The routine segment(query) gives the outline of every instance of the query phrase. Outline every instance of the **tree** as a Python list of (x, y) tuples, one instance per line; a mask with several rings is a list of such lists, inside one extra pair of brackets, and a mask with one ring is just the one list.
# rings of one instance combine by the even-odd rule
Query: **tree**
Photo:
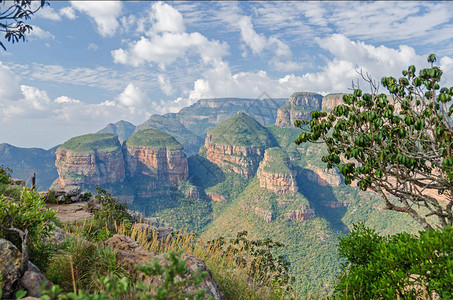
[[(48, 5), (48, 2), (44, 0), (39, 0), (40, 4), (36, 9), (32, 9), (32, 0), (14, 0), (12, 1), (0, 0), (0, 4), (1, 8), (0, 13), (0, 32), (5, 32), (5, 39), (13, 43), (18, 42), (21, 40), (25, 42), (26, 34), (33, 30), (32, 25), (26, 24), (21, 20), (29, 20), (38, 10), (42, 8), (46, 5)], [(6, 49), (4, 44), (0, 41), (0, 45), (5, 51)]]
[(412, 65), (402, 72), (402, 78), (386, 77), (382, 78), (381, 83), (391, 95), (379, 94), (379, 84), (370, 77), (362, 75), (363, 79), (370, 85), (370, 93), (365, 93), (354, 85), (354, 92), (343, 97), (344, 103), (335, 107), (331, 112), (313, 111), (310, 116), (312, 120), (296, 121), (295, 125), (303, 130), (295, 142), (299, 144), (306, 142), (323, 143), (327, 145), (328, 155), (321, 158), (328, 168), (337, 167), (347, 185), (355, 181), (362, 190), (370, 189), (382, 196), (387, 209), (407, 213), (426, 229), (431, 229), (435, 226), (445, 227), (453, 224), (452, 206), (453, 176), (453, 136), (452, 119), (453, 107), (450, 102), (453, 94), (453, 88), (441, 88), (439, 84), (443, 71), (437, 66), (433, 65), (437, 57), (432, 53), (427, 59), (431, 67), (423, 69), (416, 76), (416, 68)]

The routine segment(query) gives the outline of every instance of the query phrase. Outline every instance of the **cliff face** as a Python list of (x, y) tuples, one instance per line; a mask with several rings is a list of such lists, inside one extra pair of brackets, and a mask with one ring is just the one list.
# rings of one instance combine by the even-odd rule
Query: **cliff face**
[(57, 180), (57, 184), (63, 188), (66, 186), (76, 185), (80, 186), (89, 185), (98, 185), (108, 183), (123, 182), (125, 178), (125, 172), (123, 156), (119, 147), (113, 151), (102, 151), (102, 150), (90, 152), (75, 152), (70, 150), (58, 148), (56, 152), (56, 160), (55, 164), (59, 177)]
[(332, 110), (334, 107), (339, 105), (343, 103), (343, 95), (346, 95), (341, 93), (337, 93), (335, 94), (329, 94), (325, 96), (322, 100), (322, 110)]
[(138, 146), (128, 145), (126, 141), (123, 146), (126, 165), (126, 170), (127, 176), (133, 177), (139, 175), (151, 176), (160, 180), (168, 180), (172, 182), (176, 182), (187, 179), (188, 173), (188, 168), (187, 159), (182, 148), (178, 149), (157, 148), (142, 146)]
[(307, 175), (308, 180), (321, 186), (332, 186), (336, 187), (340, 185), (341, 183), (341, 178), (339, 174), (333, 169), (322, 168), (309, 164), (307, 168), (311, 170), (314, 172), (308, 172)]
[(167, 180), (171, 182), (176, 182), (187, 179), (188, 173), (188, 164), (186, 155), (184, 153), (184, 149), (181, 144), (176, 141), (173, 137), (166, 133), (155, 129), (145, 129), (135, 133), (123, 143), (123, 149), (126, 165), (126, 172), (127, 176), (132, 177), (143, 175), (153, 177), (159, 180)]
[(257, 171), (257, 176), (261, 187), (273, 192), (278, 195), (288, 193), (294, 193), (298, 191), (298, 189), (295, 178), (296, 172), (288, 168), (289, 160), (280, 148), (271, 148), (265, 151), (264, 157)]
[(286, 216), (288, 219), (300, 221), (305, 221), (311, 219), (315, 217), (315, 213), (314, 210), (309, 207), (303, 207), (302, 209), (298, 210), (293, 210), (287, 213)]
[(206, 154), (206, 158), (224, 170), (230, 172), (234, 172), (248, 178), (254, 175), (264, 154), (265, 149), (276, 145), (276, 142), (268, 130), (251, 117), (243, 113), (238, 114), (224, 122), (208, 132), (205, 142)]
[(292, 95), (291, 96), (286, 104), (278, 109), (277, 113), (276, 126), (283, 127), (292, 127), (296, 120), (300, 120), (309, 119), (311, 110), (312, 111), (321, 109), (322, 99), (323, 99), (321, 95), (314, 93), (301, 92), (297, 92)]
[(212, 136), (208, 135), (206, 139), (206, 158), (223, 169), (240, 175), (248, 178), (253, 176), (261, 160), (264, 153), (264, 149), (256, 149), (251, 147), (209, 144), (212, 140)]

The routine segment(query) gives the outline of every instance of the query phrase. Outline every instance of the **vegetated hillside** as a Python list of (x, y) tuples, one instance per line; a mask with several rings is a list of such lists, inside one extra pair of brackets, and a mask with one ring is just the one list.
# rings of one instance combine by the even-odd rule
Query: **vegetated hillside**
[(116, 135), (112, 133), (96, 133), (94, 134), (88, 134), (75, 137), (70, 139), (61, 145), (58, 149), (71, 151), (72, 152), (83, 152), (106, 151), (113, 151), (119, 149), (121, 146)]
[(167, 133), (171, 135), (180, 143), (184, 146), (185, 153), (189, 156), (198, 152), (201, 145), (203, 144), (204, 140), (202, 137), (196, 135), (185, 127), (179, 120), (169, 117), (166, 115), (161, 115), (153, 114), (148, 120), (141, 124), (137, 126), (136, 131), (151, 128), (157, 129)]
[(287, 99), (283, 98), (277, 98), (273, 99), (268, 97), (259, 99), (235, 98), (222, 98), (202, 99), (188, 107), (183, 108), (176, 114), (171, 114), (176, 118), (187, 128), (197, 135), (202, 136), (209, 130), (239, 112), (242, 111), (256, 119), (260, 123), (265, 126), (271, 125), (275, 122), (277, 115), (277, 111), (280, 106), (284, 105)]
[(409, 217), (394, 212), (384, 211), (381, 199), (371, 192), (363, 192), (354, 187), (344, 185), (332, 186), (328, 184), (329, 177), (323, 177), (325, 170), (318, 162), (325, 150), (314, 144), (309, 144), (299, 147), (294, 144), (294, 140), (300, 130), (293, 128), (279, 128), (273, 125), (268, 130), (274, 134), (280, 148), (270, 148), (270, 155), (277, 155), (277, 161), (285, 162), (287, 154), (289, 161), (279, 172), (278, 163), (270, 165), (267, 170), (276, 174), (285, 173), (288, 169), (295, 171), (298, 190), (280, 194), (265, 187), (261, 187), (259, 175), (248, 177), (224, 171), (215, 163), (205, 158), (206, 152), (200, 150), (200, 154), (189, 159), (190, 170), (189, 179), (192, 185), (196, 185), (200, 195), (198, 200), (191, 200), (185, 196), (184, 201), (179, 201), (180, 206), (160, 211), (159, 215), (172, 226), (192, 226), (196, 224), (196, 229), (203, 232), (203, 238), (214, 238), (222, 236), (234, 237), (237, 231), (247, 230), (250, 236), (263, 239), (269, 237), (287, 245), (276, 252), (285, 256), (292, 264), (292, 274), (296, 276), (298, 289), (303, 293), (311, 292), (325, 294), (330, 292), (334, 280), (340, 269), (341, 264), (337, 255), (338, 238), (352, 227), (353, 223), (362, 222), (384, 234), (391, 234), (403, 231), (414, 232), (420, 229)]
[(33, 173), (36, 173), (36, 187), (41, 190), (47, 189), (58, 176), (58, 175), (55, 165), (55, 153), (56, 147), (46, 150), (39, 148), (21, 148), (4, 143), (0, 145), (0, 164), (13, 170), (12, 177), (25, 180), (30, 187)]
[(100, 133), (112, 133), (117, 135), (120, 142), (122, 142), (131, 135), (132, 135), (136, 128), (136, 126), (129, 122), (122, 120), (121, 120), (117, 122), (113, 124), (114, 123), (110, 123), (104, 128), (97, 132)]

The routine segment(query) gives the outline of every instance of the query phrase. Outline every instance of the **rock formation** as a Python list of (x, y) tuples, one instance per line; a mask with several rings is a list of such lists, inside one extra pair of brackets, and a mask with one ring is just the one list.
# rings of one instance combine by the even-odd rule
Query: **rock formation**
[(296, 120), (306, 120), (310, 118), (310, 112), (316, 110), (320, 110), (322, 103), (322, 96), (318, 94), (314, 93), (306, 92), (298, 92), (292, 94), (287, 103), (278, 109), (277, 114), (276, 126), (283, 127), (293, 127)]
[(123, 156), (117, 136), (111, 133), (98, 133), (84, 135), (72, 138), (59, 147), (56, 151), (56, 159), (55, 164), (59, 177), (56, 182), (59, 187), (73, 186), (98, 185), (108, 183), (124, 182), (125, 176), (125, 170)]
[(335, 187), (340, 185), (341, 183), (341, 176), (337, 173), (338, 172), (334, 169), (321, 168), (310, 164), (308, 164), (307, 168), (314, 172), (307, 172), (307, 176), (308, 180), (321, 186), (326, 186), (330, 185)]
[(334, 94), (329, 94), (323, 97), (322, 102), (322, 110), (332, 110), (334, 107), (339, 105), (343, 103), (343, 95), (346, 95), (342, 93), (336, 93)]
[(123, 149), (126, 165), (126, 173), (128, 177), (134, 177), (142, 175), (153, 177), (160, 180), (167, 180), (171, 182), (176, 182), (187, 179), (188, 173), (188, 167), (187, 158), (184, 153), (184, 149), (181, 144), (176, 141), (173, 137), (166, 133), (153, 129), (145, 129), (135, 133), (123, 142)]
[(268, 130), (252, 118), (244, 113), (240, 112), (231, 118), (209, 131), (208, 131), (205, 143), (206, 153), (206, 158), (226, 171), (236, 173), (248, 178), (253, 176), (264, 154), (265, 149), (276, 145), (275, 140)]
[(287, 213), (286, 216), (288, 219), (300, 221), (305, 221), (311, 219), (315, 217), (315, 213), (314, 210), (307, 206), (308, 207), (303, 207), (302, 209), (298, 210), (293, 210)]
[(261, 187), (273, 192), (278, 195), (288, 193), (294, 193), (298, 190), (295, 178), (296, 172), (289, 168), (289, 160), (286, 154), (282, 149), (276, 147), (274, 148), (270, 148), (265, 151), (264, 158), (261, 162), (257, 172), (257, 176)]

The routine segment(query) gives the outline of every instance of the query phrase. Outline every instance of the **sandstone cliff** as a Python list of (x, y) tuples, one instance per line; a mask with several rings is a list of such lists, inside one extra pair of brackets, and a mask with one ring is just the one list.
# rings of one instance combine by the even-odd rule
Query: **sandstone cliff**
[(342, 93), (337, 93), (333, 94), (329, 94), (322, 98), (322, 110), (331, 110), (336, 106), (343, 104), (343, 95), (346, 95)]
[(307, 175), (308, 180), (321, 186), (333, 186), (335, 187), (340, 185), (341, 183), (341, 177), (339, 173), (335, 170), (333, 169), (321, 168), (317, 166), (311, 165), (313, 164), (308, 164), (307, 168), (314, 172), (308, 172)]
[(293, 127), (295, 120), (306, 120), (310, 118), (310, 112), (316, 110), (321, 110), (322, 101), (323, 97), (319, 94), (306, 92), (296, 92), (298, 93), (293, 93), (286, 104), (278, 109), (277, 114), (276, 126), (283, 127)]
[(301, 209), (295, 210), (293, 210), (287, 213), (286, 216), (288, 219), (300, 221), (305, 221), (311, 219), (315, 217), (315, 213), (313, 209), (312, 209), (308, 206), (306, 206)]
[(261, 125), (256, 120), (241, 112), (224, 122), (208, 132), (205, 142), (206, 158), (220, 167), (225, 171), (236, 173), (248, 178), (254, 175), (262, 158), (263, 158), (265, 149), (276, 145), (276, 141), (267, 129)]
[(278, 195), (288, 193), (294, 193), (298, 190), (295, 178), (296, 172), (290, 169), (289, 164), (289, 159), (282, 149), (275, 147), (274, 148), (270, 148), (265, 151), (264, 158), (260, 164), (257, 172), (257, 176), (261, 187), (271, 191)]
[(171, 182), (176, 182), (187, 179), (188, 173), (188, 167), (187, 158), (184, 152), (184, 148), (170, 135), (161, 131), (153, 129), (145, 129), (135, 133), (123, 142), (123, 149), (126, 165), (126, 173), (128, 177), (134, 177), (142, 175), (153, 177), (160, 180), (167, 180)]
[(98, 133), (84, 135), (72, 138), (59, 147), (56, 151), (56, 159), (55, 164), (59, 177), (55, 183), (62, 188), (73, 185), (83, 186), (88, 185), (98, 185), (108, 183), (123, 182), (125, 178), (125, 170), (123, 156), (117, 136), (111, 133)]

